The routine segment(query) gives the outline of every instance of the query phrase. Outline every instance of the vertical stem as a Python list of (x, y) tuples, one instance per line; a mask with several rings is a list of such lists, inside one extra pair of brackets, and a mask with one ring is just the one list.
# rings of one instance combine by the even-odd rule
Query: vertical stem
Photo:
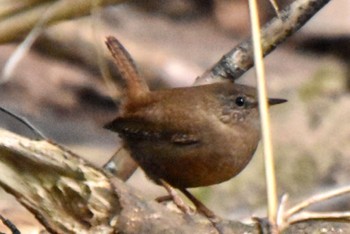
[(262, 129), (262, 139), (264, 152), (265, 170), (267, 190), (268, 204), (268, 215), (269, 221), (274, 225), (276, 220), (277, 207), (277, 203), (276, 180), (274, 166), (271, 137), (270, 130), (270, 122), (268, 108), (265, 73), (264, 69), (262, 49), (261, 44), (260, 25), (259, 20), (256, 0), (249, 0), (249, 5), (250, 17), (252, 28), (252, 34), (254, 53), (254, 61), (256, 70), (258, 89), (259, 108), (261, 125)]

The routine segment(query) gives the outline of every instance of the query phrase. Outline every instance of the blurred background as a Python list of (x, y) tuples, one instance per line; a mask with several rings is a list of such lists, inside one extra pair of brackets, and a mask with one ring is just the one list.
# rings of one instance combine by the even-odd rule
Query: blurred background
[[(114, 102), (101, 74), (101, 70), (105, 64), (112, 76), (118, 76), (104, 45), (105, 37), (111, 35), (117, 37), (129, 51), (152, 90), (192, 85), (196, 77), (209, 68), (238, 43), (250, 35), (249, 15), (246, 0), (143, 0), (125, 1), (120, 4), (91, 4), (84, 13), (79, 1), (29, 0), (0, 0), (0, 69), (1, 74), (0, 105), (26, 118), (48, 137), (66, 146), (96, 165), (103, 165), (120, 146), (118, 135), (103, 129), (103, 125), (115, 117), (119, 104)], [(280, 46), (265, 59), (270, 97), (288, 98), (288, 103), (272, 108), (271, 115), (279, 194), (288, 193), (294, 202), (319, 192), (329, 190), (349, 183), (350, 157), (350, 2), (346, 0), (332, 1), (302, 29)], [(221, 217), (244, 220), (252, 215), (265, 216), (266, 196), (263, 163), (259, 148), (254, 158), (245, 170), (235, 178), (222, 184), (193, 190), (194, 194)], [(2, 191), (0, 195), (0, 213), (14, 222), (25, 233), (38, 233), (40, 226), (32, 215), (19, 205), (13, 198)], [(165, 194), (165, 190), (152, 184), (139, 169), (127, 183), (137, 188), (145, 197), (152, 199)], [(71, 9), (76, 8), (75, 19), (54, 22), (48, 27), (43, 27), (52, 7), (59, 2)], [(28, 137), (34, 137), (22, 124), (0, 112), (0, 126)], [(20, 55), (17, 63), (12, 63), (15, 52), (24, 40), (28, 40), (29, 30), (24, 30), (26, 23), (29, 28), (35, 30), (30, 35), (38, 34), (34, 44)], [(349, 197), (314, 208), (333, 210), (350, 209)], [(275, 13), (267, 0), (259, 1), (262, 22), (267, 22)], [(254, 70), (250, 69), (238, 82), (255, 86)], [(30, 19), (36, 15), (40, 22), (29, 27)], [(293, 1), (281, 1), (277, 3), (282, 7)], [(1, 225), (0, 231), (7, 231)]]

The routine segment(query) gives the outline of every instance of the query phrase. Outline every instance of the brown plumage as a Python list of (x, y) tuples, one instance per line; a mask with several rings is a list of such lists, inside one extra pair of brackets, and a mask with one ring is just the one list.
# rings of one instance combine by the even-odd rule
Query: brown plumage
[[(186, 188), (206, 186), (223, 182), (233, 177), (243, 170), (253, 155), (257, 147), (260, 137), (258, 106), (255, 88), (231, 83), (218, 83), (214, 84), (183, 88), (179, 88), (156, 91), (149, 91), (143, 88), (138, 91), (136, 95), (130, 96), (125, 100), (121, 110), (115, 120), (105, 126), (107, 128), (118, 133), (123, 140), (125, 149), (129, 152), (131, 156), (150, 178), (158, 184), (164, 184), (163, 181), (181, 190), (188, 196)], [(286, 101), (281, 99), (269, 99), (269, 104), (277, 104)], [(140, 79), (128, 80), (134, 82)], [(137, 87), (135, 84), (128, 87)], [(194, 200), (193, 196), (189, 199)]]

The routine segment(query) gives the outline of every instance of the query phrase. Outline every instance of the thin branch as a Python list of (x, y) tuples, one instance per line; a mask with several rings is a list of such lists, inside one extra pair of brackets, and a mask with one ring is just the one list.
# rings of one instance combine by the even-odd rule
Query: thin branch
[(2, 112), (12, 117), (16, 120), (23, 124), (24, 125), (36, 135), (36, 139), (39, 140), (46, 140), (47, 138), (42, 132), (33, 125), (26, 119), (24, 117), (20, 116), (19, 115), (12, 112), (0, 106), (0, 112)]
[(283, 195), (280, 203), (278, 212), (277, 217), (277, 225), (279, 230), (285, 230), (289, 226), (293, 224), (307, 221), (312, 220), (338, 220), (338, 221), (346, 219), (350, 219), (350, 212), (316, 212), (308, 211), (300, 212), (313, 204), (318, 203), (347, 194), (350, 194), (350, 186), (346, 186), (338, 189), (320, 194), (315, 195), (299, 203), (293, 207), (287, 210), (286, 208), (288, 201), (288, 194)]
[(346, 187), (341, 188), (328, 192), (322, 194), (318, 194), (311, 197), (303, 201), (286, 211), (285, 215), (286, 217), (290, 217), (304, 209), (316, 203), (322, 202), (342, 195), (350, 193), (350, 186), (346, 186)]
[(279, 12), (279, 10), (280, 12), (279, 7), (277, 3), (276, 0), (269, 0), (271, 4), (274, 9), (275, 12), (278, 17), (280, 17)]
[(33, 28), (26, 37), (24, 41), (17, 47), (15, 51), (10, 57), (7, 61), (1, 73), (0, 80), (0, 84), (4, 83), (8, 81), (9, 81), (12, 76), (13, 71), (15, 70), (18, 64), (30, 49), (33, 44), (41, 33), (46, 25), (47, 21), (47, 20), (51, 18), (51, 15), (55, 9), (56, 5), (60, 2), (56, 2), (48, 7)]
[[(296, 0), (280, 12), (280, 16), (273, 19), (264, 26), (261, 31), (261, 35), (262, 47), (264, 56), (270, 53), (274, 48), (285, 40), (301, 27), (324, 6), (331, 0)], [(221, 79), (227, 79), (236, 80), (249, 69), (253, 66), (253, 49), (251, 40), (250, 38), (237, 45), (234, 49), (229, 52), (217, 63), (209, 70), (196, 79), (196, 85), (206, 83), (211, 83), (216, 82)]]
[(10, 229), (12, 233), (13, 234), (21, 234), (21, 233), (16, 226), (17, 225), (15, 225), (8, 219), (7, 219), (1, 215), (0, 214), (0, 219), (4, 225)]
[(279, 205), (278, 207), (276, 219), (276, 225), (278, 229), (278, 230), (282, 230), (290, 224), (285, 220), (286, 205), (287, 207), (288, 198), (289, 198), (287, 194), (283, 194)]
[[(0, 44), (15, 40), (17, 38), (29, 32), (36, 24), (40, 19), (47, 9), (49, 7), (53, 4), (56, 4), (55, 9), (53, 9), (49, 19), (47, 21), (49, 25), (62, 20), (69, 19), (86, 15), (90, 14), (93, 5), (93, 1), (89, 0), (60, 0), (62, 1), (46, 2), (33, 6), (28, 6), (28, 9), (24, 10), (24, 11), (14, 15), (12, 15), (0, 21)], [(100, 0), (100, 5), (105, 6), (120, 3), (126, 0)]]
[(45, 2), (50, 1), (55, 1), (53, 0), (0, 0), (1, 7), (0, 10), (0, 20), (4, 19), (5, 18), (18, 13), (24, 10), (29, 7), (33, 7), (36, 4)]
[(313, 220), (345, 220), (345, 219), (349, 220), (350, 218), (350, 212), (314, 212), (306, 211), (297, 214), (291, 217), (288, 221), (288, 223), (289, 225), (306, 221)]

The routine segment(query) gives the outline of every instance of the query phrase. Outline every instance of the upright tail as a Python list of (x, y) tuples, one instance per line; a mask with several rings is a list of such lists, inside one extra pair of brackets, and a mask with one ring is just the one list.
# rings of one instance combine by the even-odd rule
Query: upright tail
[(127, 51), (117, 39), (112, 36), (106, 37), (106, 44), (114, 59), (114, 63), (115, 63), (120, 74), (125, 83), (126, 87), (125, 92), (126, 98), (131, 99), (136, 97), (141, 96), (145, 93), (149, 92), (149, 88), (144, 79), (140, 76), (136, 67), (131, 57)]
[[(149, 92), (149, 88), (144, 79), (140, 76), (136, 67), (131, 57), (127, 51), (117, 39), (112, 36), (106, 37), (106, 44), (114, 59), (114, 62), (125, 84), (124, 94), (122, 98), (121, 102), (125, 102), (131, 99), (134, 99), (140, 97)], [(134, 173), (138, 166), (136, 162), (132, 158), (127, 150), (123, 147), (117, 151), (108, 162), (104, 165), (104, 169), (108, 171), (119, 178), (125, 181)]]

